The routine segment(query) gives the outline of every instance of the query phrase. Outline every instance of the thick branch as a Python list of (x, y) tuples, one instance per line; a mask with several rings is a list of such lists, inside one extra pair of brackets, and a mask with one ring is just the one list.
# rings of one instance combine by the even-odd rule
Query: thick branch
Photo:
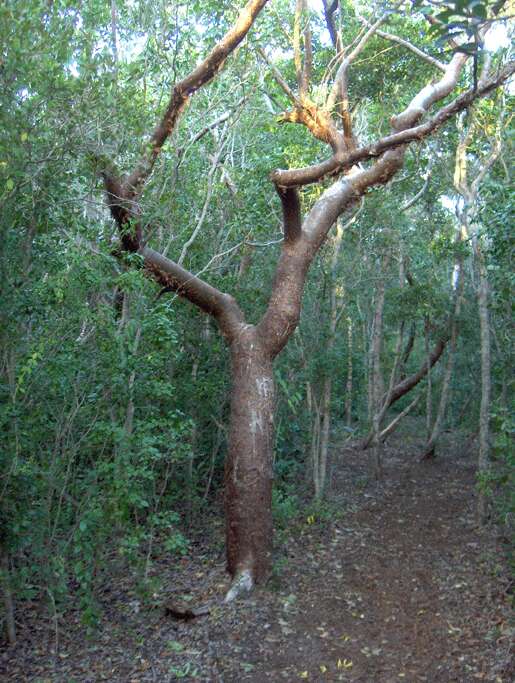
[(341, 38), (336, 28), (335, 23), (334, 14), (338, 9), (338, 0), (323, 0), (324, 13), (327, 27), (333, 46), (338, 54), (342, 51), (342, 47)]
[(230, 340), (234, 337), (238, 328), (244, 323), (243, 315), (234, 298), (213, 287), (182, 267), (161, 254), (148, 247), (144, 246), (138, 250), (144, 261), (144, 267), (156, 282), (170, 291), (174, 291), (180, 296), (187, 299), (203, 311), (215, 317), (224, 336)]
[[(412, 101), (407, 108), (395, 121), (396, 128), (407, 128), (368, 147), (368, 151), (386, 149), (379, 160), (369, 168), (361, 170), (335, 183), (325, 191), (315, 204), (303, 223), (301, 236), (293, 245), (285, 242), (278, 265), (267, 310), (258, 325), (258, 333), (265, 342), (272, 357), (279, 353), (298, 324), (304, 282), (309, 266), (337, 217), (367, 192), (372, 186), (388, 182), (403, 164), (405, 143), (415, 138), (413, 125), (433, 103), (449, 94), (455, 86), (464, 62), (464, 55), (455, 55), (451, 60), (443, 77), (438, 83), (425, 87)], [(434, 120), (446, 119), (458, 110), (469, 97), (472, 102), (478, 93), (472, 91), (459, 98), (439, 112), (429, 123), (429, 133), (435, 126)], [(279, 187), (299, 185), (299, 170), (291, 172), (277, 172), (272, 176)], [(356, 153), (342, 155), (348, 160), (355, 157)], [(491, 90), (496, 85), (490, 84), (481, 93)], [(392, 392), (394, 398), (399, 385)], [(503, 75), (506, 79), (509, 74), (505, 70)]]
[(429, 370), (436, 364), (442, 355), (449, 338), (442, 338), (436, 344), (428, 359), (424, 359), (422, 364), (418, 371), (414, 373), (397, 384), (391, 391), (385, 404), (385, 409), (389, 408), (403, 396), (413, 389), (427, 374)]
[(293, 242), (297, 240), (301, 233), (301, 210), (299, 194), (296, 188), (283, 188), (275, 186), (281, 200), (283, 213), (283, 226), (284, 238), (286, 242)]
[[(427, 375), (429, 371), (438, 361), (441, 357), (448, 341), (448, 338), (441, 338), (427, 359), (428, 360), (424, 360), (419, 370), (400, 382), (383, 397), (382, 415), (381, 420), (389, 408), (403, 396), (410, 392)], [(366, 450), (373, 442), (374, 433), (372, 429), (362, 442), (361, 447)], [(409, 406), (407, 411), (404, 411), (398, 416), (400, 420), (413, 406), (419, 400), (420, 396), (415, 399), (415, 402)], [(386, 436), (390, 433), (386, 427)]]

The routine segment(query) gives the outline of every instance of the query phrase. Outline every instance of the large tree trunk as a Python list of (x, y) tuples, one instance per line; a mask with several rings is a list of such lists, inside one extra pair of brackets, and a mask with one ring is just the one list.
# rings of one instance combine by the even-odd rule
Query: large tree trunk
[[(260, 342), (254, 326), (246, 325), (231, 345), (232, 375), (233, 385), (232, 389), (229, 446), (225, 470), (225, 499), (228, 571), (239, 586), (250, 590), (255, 582), (263, 581), (269, 576), (271, 565), (272, 537), (272, 516), (271, 511), (274, 390), (271, 356)], [(236, 597), (237, 592), (230, 591), (227, 598)]]

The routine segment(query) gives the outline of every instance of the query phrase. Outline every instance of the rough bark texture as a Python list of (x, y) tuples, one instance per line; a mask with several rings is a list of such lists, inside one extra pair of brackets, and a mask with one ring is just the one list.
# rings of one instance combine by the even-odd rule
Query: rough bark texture
[(228, 452), (225, 471), (225, 497), (228, 571), (236, 579), (247, 572), (256, 583), (267, 578), (271, 568), (272, 534), (272, 518), (271, 514), (274, 384), (270, 354), (260, 341), (253, 326), (243, 324), (231, 346), (231, 353), (233, 384), (231, 402), (231, 415)]

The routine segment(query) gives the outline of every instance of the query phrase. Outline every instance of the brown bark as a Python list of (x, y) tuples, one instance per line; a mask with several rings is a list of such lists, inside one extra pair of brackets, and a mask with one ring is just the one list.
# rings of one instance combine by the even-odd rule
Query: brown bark
[(253, 326), (242, 324), (238, 334), (231, 346), (232, 378), (231, 413), (229, 437), (229, 447), (225, 470), (225, 498), (228, 569), (232, 577), (250, 576), (250, 584), (264, 580), (268, 577), (271, 567), (272, 533), (271, 498), (272, 492), (272, 465), (274, 386), (271, 356)]
[[(436, 344), (428, 358), (424, 360), (419, 370), (400, 382), (384, 397), (383, 410), (383, 416), (392, 405), (418, 385), (434, 365), (439, 361), (448, 342), (448, 338), (441, 338)], [(373, 429), (361, 443), (362, 449), (367, 449), (373, 441)]]
[(420, 141), (435, 131), (456, 114), (467, 108), (477, 99), (487, 95), (504, 82), (515, 72), (515, 61), (509, 63), (494, 76), (487, 79), (475, 89), (471, 88), (442, 108), (432, 117), (422, 124), (414, 125), (433, 103), (441, 99), (451, 92), (444, 89), (438, 89), (438, 93), (433, 96), (427, 92), (427, 98), (432, 100), (419, 109), (415, 100), (409, 108), (409, 119), (407, 113), (391, 120), (394, 128), (399, 131), (370, 144), (348, 152), (338, 152), (330, 158), (312, 166), (288, 170), (276, 169), (271, 175), (273, 181), (283, 187), (299, 186), (318, 182), (323, 179), (342, 173), (358, 163), (379, 156), (385, 152), (414, 141)]
[(461, 307), (462, 292), (463, 284), (463, 267), (460, 261), (456, 264), (457, 272), (454, 306), (450, 321), (450, 338), (448, 346), (448, 353), (440, 395), (440, 399), (436, 416), (430, 436), (420, 457), (421, 461), (434, 457), (437, 443), (443, 427), (451, 386), (451, 381), (454, 364), (455, 354), (458, 336), (458, 318)]

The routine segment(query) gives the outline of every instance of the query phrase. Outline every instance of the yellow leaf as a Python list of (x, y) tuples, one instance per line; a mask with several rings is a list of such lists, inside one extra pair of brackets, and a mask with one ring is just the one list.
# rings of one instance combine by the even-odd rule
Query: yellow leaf
[(304, 671), (299, 673), (300, 678), (305, 679), (309, 678), (308, 677), (308, 671)]
[(350, 636), (349, 636), (345, 634), (340, 637), (340, 639), (344, 642), (346, 642), (350, 640)]
[(322, 664), (319, 668), (322, 673), (326, 673), (327, 672), (327, 668), (326, 666)]
[(24, 132), (22, 132), (20, 137), (22, 142), (26, 142), (28, 138), (28, 133)]
[(344, 660), (338, 659), (337, 664), (337, 668), (340, 669), (348, 669), (352, 668), (353, 664), (351, 660), (345, 659)]
[(315, 520), (315, 516), (313, 515), (311, 515), (307, 517), (307, 523), (310, 524), (314, 524)]
[(10, 191), (14, 189), (14, 182), (12, 178), (9, 178), (6, 182), (6, 187), (8, 191)]

